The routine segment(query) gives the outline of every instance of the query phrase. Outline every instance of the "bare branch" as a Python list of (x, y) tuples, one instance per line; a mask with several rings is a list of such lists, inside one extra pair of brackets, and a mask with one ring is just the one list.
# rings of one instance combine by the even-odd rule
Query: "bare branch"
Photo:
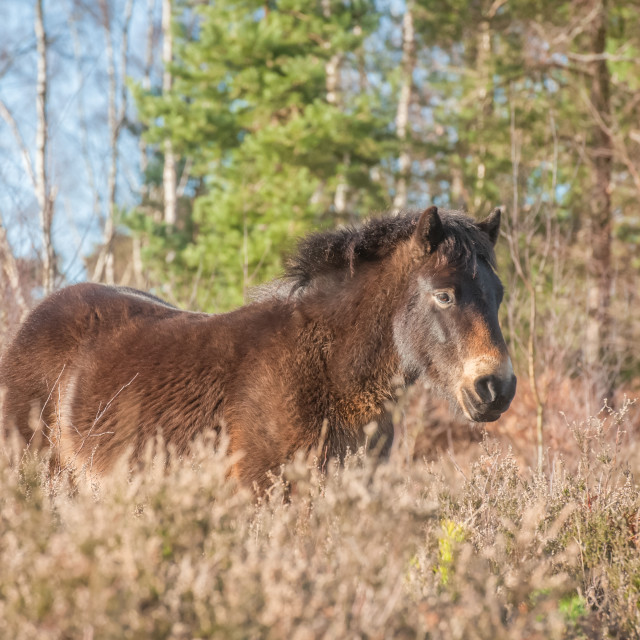
[(35, 190), (37, 182), (32, 162), (31, 157), (16, 122), (11, 113), (3, 101), (0, 98), (0, 117), (2, 117), (9, 126), (20, 149), (25, 170), (29, 177)]
[(28, 306), (25, 300), (20, 282), (19, 273), (15, 259), (7, 238), (6, 230), (4, 226), (1, 211), (0, 214), (0, 272), (4, 272), (7, 278), (15, 299), (16, 303), (20, 310), (21, 318), (25, 316), (28, 311)]
[(599, 53), (581, 54), (573, 52), (567, 52), (566, 54), (567, 58), (578, 62), (591, 63), (600, 61), (617, 62), (632, 62), (636, 63), (638, 60), (637, 56), (616, 55), (604, 52), (605, 53)]
[[(177, 182), (175, 160), (171, 141), (168, 137), (164, 143), (164, 160), (163, 179), (165, 208), (164, 213), (164, 220), (166, 224), (175, 225), (177, 218)], [(173, 59), (173, 41), (171, 29), (172, 21), (172, 0), (162, 0), (162, 25), (163, 39), (162, 58), (164, 66), (162, 90), (166, 94), (171, 90), (173, 81), (170, 66)]]
[[(617, 134), (611, 127), (607, 125), (602, 116), (585, 91), (581, 90), (581, 97), (588, 109), (590, 114), (602, 131), (609, 137), (618, 153), (620, 158), (628, 170), (638, 194), (640, 195), (640, 174), (635, 164), (630, 157), (625, 143), (623, 137)], [(629, 136), (640, 143), (640, 134), (637, 140), (634, 138), (633, 133)]]
[(109, 7), (106, 0), (101, 0), (100, 4), (103, 16), (103, 23), (107, 52), (107, 71), (109, 83), (108, 119), (110, 135), (110, 164), (108, 178), (108, 210), (103, 232), (103, 244), (97, 259), (93, 275), (93, 280), (100, 280), (104, 277), (108, 284), (113, 284), (115, 280), (115, 271), (113, 249), (113, 242), (115, 234), (116, 196), (118, 163), (119, 157), (118, 146), (120, 134), (126, 115), (127, 99), (126, 79), (128, 63), (128, 33), (131, 20), (133, 5), (133, 0), (128, 0), (125, 7), (121, 45), (121, 62), (120, 66), (122, 75), (119, 95), (116, 72), (115, 55), (113, 45), (113, 22), (109, 13)]
[(497, 13), (501, 7), (505, 5), (509, 0), (494, 0), (493, 4), (492, 4), (487, 13), (487, 17), (490, 19), (494, 18)]
[(180, 180), (176, 192), (177, 197), (179, 198), (183, 196), (190, 176), (190, 173), (193, 162), (191, 158), (187, 158), (184, 165)]

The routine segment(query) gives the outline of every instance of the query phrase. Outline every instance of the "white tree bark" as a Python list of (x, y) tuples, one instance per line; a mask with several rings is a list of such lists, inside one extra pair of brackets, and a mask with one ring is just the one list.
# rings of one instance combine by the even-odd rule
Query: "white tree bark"
[[(175, 158), (170, 140), (166, 139), (164, 143), (164, 163), (163, 176), (164, 198), (164, 223), (175, 226), (177, 219), (177, 182)], [(171, 30), (172, 0), (162, 0), (162, 27), (163, 39), (162, 58), (164, 66), (162, 89), (164, 93), (168, 93), (172, 88), (173, 80), (170, 67), (173, 57), (173, 42)]]
[[(142, 86), (145, 91), (151, 90), (151, 73), (153, 64), (154, 34), (154, 17), (156, 0), (147, 0), (147, 13), (146, 17), (147, 21), (146, 46), (144, 70), (142, 82)], [(145, 175), (148, 168), (148, 150), (146, 142), (141, 135), (139, 140), (140, 156), (140, 166), (142, 174)], [(149, 195), (148, 183), (144, 181), (141, 187), (141, 193), (143, 200)]]
[[(325, 67), (326, 75), (326, 99), (328, 103), (340, 107), (340, 101), (339, 74), (340, 72), (341, 56), (337, 54), (330, 58)], [(343, 170), (338, 177), (338, 182), (336, 186), (333, 202), (335, 214), (341, 215), (346, 212), (348, 199), (349, 188)], [(350, 162), (350, 155), (346, 152), (343, 157), (343, 164), (346, 170)]]
[[(476, 66), (478, 77), (478, 102), (480, 106), (478, 123), (477, 128), (481, 132), (481, 136), (486, 124), (486, 117), (491, 111), (491, 99), (488, 92), (490, 79), (488, 64), (491, 51), (491, 32), (489, 18), (484, 18), (478, 26), (478, 46)], [(478, 156), (479, 160), (476, 173), (476, 187), (473, 205), (476, 210), (482, 206), (482, 192), (485, 182), (486, 167), (483, 160), (487, 152), (486, 144), (480, 143)]]
[[(151, 74), (153, 66), (154, 38), (154, 19), (156, 0), (147, 0), (147, 10), (146, 14), (147, 26), (145, 59), (142, 86), (145, 91), (149, 91), (151, 87)], [(147, 284), (144, 275), (142, 256), (142, 239), (139, 234), (134, 234), (132, 240), (132, 261), (135, 287), (146, 288)], [(140, 169), (143, 176), (143, 180), (140, 191), (143, 206), (147, 206), (150, 195), (149, 183), (145, 180), (149, 164), (148, 146), (142, 134), (139, 138), (140, 162)]]
[[(115, 280), (114, 268), (113, 241), (115, 230), (115, 203), (117, 180), (117, 125), (116, 104), (117, 86), (111, 15), (107, 13), (109, 9), (105, 6), (104, 24), (107, 54), (107, 70), (109, 91), (108, 110), (108, 123), (110, 134), (110, 159), (107, 191), (108, 205), (103, 234), (104, 240), (103, 263), (98, 274), (99, 279), (104, 275), (104, 279), (107, 284), (114, 284)], [(106, 6), (106, 0), (102, 0), (102, 4)]]
[[(92, 194), (93, 204), (93, 213), (96, 221), (100, 219), (101, 215), (100, 192), (98, 188), (89, 150), (89, 135), (83, 92), (79, 91), (77, 96), (78, 116), (82, 152), (85, 159), (85, 164), (87, 172), (88, 185), (89, 189)], [(79, 35), (75, 20), (72, 14), (68, 22), (72, 37), (74, 56), (76, 64), (78, 83), (81, 87), (85, 81), (82, 69), (82, 49)]]
[(104, 280), (107, 284), (115, 284), (115, 269), (113, 247), (115, 232), (116, 198), (118, 163), (119, 159), (118, 145), (121, 131), (126, 116), (127, 100), (126, 80), (128, 63), (128, 34), (133, 6), (133, 0), (127, 0), (124, 14), (120, 58), (120, 66), (122, 75), (119, 94), (114, 50), (113, 45), (113, 34), (114, 22), (110, 13), (110, 7), (105, 0), (101, 0), (107, 53), (107, 68), (109, 92), (108, 107), (108, 123), (110, 135), (110, 160), (107, 191), (108, 195), (108, 208), (103, 231), (103, 246), (98, 256), (93, 276), (94, 281)]
[(51, 293), (55, 285), (56, 265), (55, 254), (52, 242), (53, 203), (50, 194), (47, 176), (46, 163), (48, 139), (47, 114), (47, 50), (46, 33), (44, 25), (42, 0), (36, 0), (35, 22), (34, 27), (37, 46), (37, 85), (36, 108), (37, 115), (35, 169), (35, 189), (40, 212), (40, 222), (42, 238), (42, 284), (45, 294)]
[(28, 175), (35, 190), (37, 189), (37, 180), (30, 153), (20, 132), (16, 121), (9, 109), (1, 99), (0, 101), (0, 117), (2, 117), (9, 126), (20, 149), (24, 167), (27, 174)]
[(339, 72), (340, 68), (341, 56), (338, 54), (334, 54), (325, 65), (326, 79), (326, 99), (329, 104), (338, 105), (338, 100)]
[[(325, 65), (326, 83), (326, 99), (329, 104), (340, 107), (340, 68), (342, 61), (342, 56), (339, 54), (333, 54)], [(333, 200), (334, 211), (338, 216), (346, 213), (349, 190), (344, 171), (339, 174)], [(321, 5), (324, 18), (328, 20), (331, 18), (331, 5), (330, 0), (322, 0)], [(343, 163), (345, 168), (350, 164), (350, 155), (346, 152), (343, 157)]]
[(396, 132), (401, 144), (401, 152), (399, 158), (398, 178), (396, 182), (396, 191), (393, 202), (393, 209), (396, 214), (406, 207), (408, 195), (408, 185), (411, 166), (411, 159), (407, 144), (407, 134), (413, 89), (413, 72), (415, 65), (415, 36), (413, 16), (413, 2), (408, 0), (403, 20), (403, 47), (402, 70), (402, 84), (396, 116)]

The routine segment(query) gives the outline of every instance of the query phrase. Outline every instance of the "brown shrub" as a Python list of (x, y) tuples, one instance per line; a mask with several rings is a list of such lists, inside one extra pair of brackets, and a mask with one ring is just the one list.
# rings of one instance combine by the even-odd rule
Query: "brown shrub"
[(486, 439), (465, 471), (448, 458), (429, 463), (407, 462), (400, 456), (377, 466), (361, 451), (321, 475), (313, 464), (299, 458), (285, 469), (261, 502), (226, 479), (229, 460), (204, 440), (188, 458), (167, 464), (163, 455), (150, 450), (143, 468), (130, 472), (125, 462), (109, 477), (50, 475), (48, 461), (5, 440), (0, 448), (0, 617), (6, 637), (17, 638), (533, 638), (636, 637), (640, 622), (639, 492), (629, 468), (628, 451), (610, 444), (611, 432), (627, 429), (631, 406), (572, 427), (576, 470), (571, 472), (560, 456), (549, 474), (532, 476), (494, 440)]

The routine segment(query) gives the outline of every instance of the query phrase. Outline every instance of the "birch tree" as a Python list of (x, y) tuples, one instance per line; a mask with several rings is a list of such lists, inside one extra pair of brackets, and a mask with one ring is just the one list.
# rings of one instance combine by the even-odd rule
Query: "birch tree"
[(93, 281), (105, 280), (109, 284), (115, 284), (115, 272), (113, 248), (116, 220), (116, 198), (120, 136), (126, 116), (128, 94), (125, 81), (127, 76), (128, 62), (128, 36), (134, 0), (127, 0), (125, 7), (122, 26), (120, 60), (121, 79), (118, 87), (113, 31), (115, 27), (113, 16), (113, 5), (106, 0), (100, 0), (100, 4), (107, 54), (108, 96), (108, 121), (110, 156), (107, 191), (107, 209), (103, 232), (103, 245), (99, 253), (93, 274)]
[(408, 187), (411, 165), (411, 159), (408, 142), (408, 131), (413, 88), (413, 74), (415, 66), (415, 36), (413, 14), (413, 0), (408, 0), (403, 18), (402, 39), (402, 76), (400, 96), (398, 104), (395, 123), (397, 136), (400, 142), (401, 150), (399, 158), (398, 175), (393, 203), (394, 212), (398, 213), (407, 206)]
[[(147, 0), (146, 15), (146, 36), (145, 51), (143, 75), (141, 83), (142, 89), (146, 92), (151, 91), (151, 76), (153, 65), (154, 43), (154, 36), (155, 30), (154, 17), (156, 4), (156, 0)], [(143, 176), (145, 176), (149, 165), (149, 152), (147, 142), (142, 134), (139, 139), (140, 159), (140, 169)], [(149, 194), (149, 186), (147, 181), (143, 180), (141, 187), (141, 194), (143, 202)]]
[(16, 305), (20, 311), (20, 315), (24, 316), (28, 310), (28, 306), (25, 300), (22, 289), (17, 263), (8, 241), (6, 231), (3, 220), (2, 212), (0, 212), (0, 283), (4, 278), (8, 283), (15, 301)]
[[(21, 132), (19, 124), (12, 110), (0, 99), (0, 116), (9, 128), (19, 150), (25, 172), (33, 189), (38, 206), (38, 211), (40, 238), (41, 285), (45, 294), (50, 293), (55, 286), (56, 270), (56, 256), (52, 239), (52, 227), (54, 211), (54, 192), (50, 184), (47, 168), (49, 138), (48, 127), (48, 68), (47, 63), (48, 49), (47, 34), (45, 29), (42, 0), (36, 0), (35, 7), (34, 29), (36, 41), (36, 116), (35, 148), (30, 150)], [(5, 249), (8, 250), (8, 242), (5, 235)], [(9, 255), (6, 260), (11, 260)]]
[[(177, 220), (177, 183), (176, 162), (171, 140), (167, 137), (164, 142), (164, 161), (163, 176), (164, 198), (164, 222), (169, 225), (175, 225)], [(168, 94), (171, 90), (174, 83), (170, 66), (173, 60), (172, 11), (172, 0), (162, 0), (162, 34), (163, 38), (162, 59), (164, 67), (162, 85), (163, 94)]]
[[(340, 108), (340, 70), (342, 58), (342, 52), (335, 52), (327, 61), (325, 65), (326, 83), (326, 100), (328, 104)], [(350, 162), (349, 152), (347, 152), (343, 155), (342, 162), (342, 166), (339, 172), (333, 200), (333, 204), (336, 215), (341, 216), (344, 214), (347, 208), (348, 186), (346, 178), (344, 174), (347, 169)], [(330, 21), (332, 16), (331, 5), (331, 0), (322, 0), (322, 14), (326, 21)]]
[(43, 15), (43, 0), (36, 0), (35, 13), (35, 31), (37, 47), (37, 76), (36, 103), (37, 119), (35, 161), (35, 188), (40, 214), (40, 222), (42, 241), (42, 284), (45, 294), (51, 293), (55, 285), (56, 267), (56, 260), (52, 240), (53, 202), (48, 180), (47, 171), (48, 128), (47, 111), (47, 91), (48, 87), (47, 64), (47, 40)]

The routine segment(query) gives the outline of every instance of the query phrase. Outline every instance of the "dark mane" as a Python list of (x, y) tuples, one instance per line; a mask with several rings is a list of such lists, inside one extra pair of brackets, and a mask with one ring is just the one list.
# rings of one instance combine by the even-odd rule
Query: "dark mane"
[[(294, 282), (294, 289), (305, 287), (315, 278), (335, 271), (349, 269), (352, 273), (360, 264), (379, 260), (389, 255), (401, 241), (409, 240), (415, 229), (421, 213), (414, 212), (371, 219), (358, 226), (347, 227), (315, 233), (302, 239), (298, 245), (297, 253), (289, 258), (284, 277)], [(495, 268), (495, 254), (489, 237), (481, 231), (470, 217), (459, 211), (438, 210), (442, 221), (445, 235), (436, 252), (438, 261), (444, 263), (470, 265), (474, 268), (477, 260), (482, 259)]]

